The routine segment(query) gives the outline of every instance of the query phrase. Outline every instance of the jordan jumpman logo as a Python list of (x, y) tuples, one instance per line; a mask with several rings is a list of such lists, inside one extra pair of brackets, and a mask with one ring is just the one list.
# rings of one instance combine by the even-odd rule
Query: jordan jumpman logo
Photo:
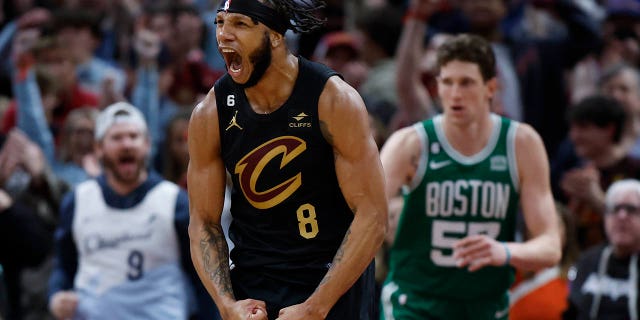
[(243, 130), (243, 128), (237, 124), (236, 118), (238, 110), (235, 110), (235, 113), (230, 122), (228, 126), (225, 130), (226, 131), (227, 131), (231, 128), (235, 126), (241, 130)]

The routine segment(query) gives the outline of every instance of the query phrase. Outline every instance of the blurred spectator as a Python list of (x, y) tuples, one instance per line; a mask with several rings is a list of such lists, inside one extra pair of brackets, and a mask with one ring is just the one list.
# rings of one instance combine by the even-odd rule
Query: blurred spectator
[[(366, 81), (369, 75), (369, 68), (361, 56), (362, 46), (356, 35), (346, 31), (336, 31), (328, 33), (321, 38), (316, 47), (313, 54), (313, 60), (324, 64), (341, 74), (344, 80), (358, 90), (363, 82)], [(379, 149), (382, 146), (388, 135), (387, 126), (381, 116), (382, 115), (372, 110), (369, 113), (370, 124), (374, 137)], [(388, 111), (393, 113), (393, 110)]]
[(325, 18), (325, 23), (316, 30), (308, 33), (301, 33), (287, 32), (286, 37), (291, 37), (287, 41), (292, 52), (300, 55), (306, 58), (311, 58), (316, 47), (321, 37), (326, 34), (337, 31), (351, 30), (354, 25), (347, 20), (354, 18), (357, 19), (357, 17), (348, 16), (345, 11), (345, 7), (351, 1), (335, 0), (324, 0), (326, 6), (317, 12), (320, 16)]
[[(104, 175), (78, 185), (73, 192), (66, 195), (61, 206), (61, 222), (56, 232), (56, 265), (50, 280), (50, 309), (57, 319), (77, 318), (102, 319), (187, 319), (196, 304), (203, 318), (215, 319), (215, 307), (205, 290), (198, 280), (190, 258), (189, 241), (187, 229), (189, 220), (187, 195), (174, 184), (165, 181), (155, 173), (147, 171), (146, 162), (151, 147), (144, 116), (132, 105), (122, 102), (107, 107), (99, 116), (96, 123), (95, 138), (100, 159), (104, 165)], [(195, 288), (197, 296), (199, 304), (194, 303), (191, 291)]]
[(66, 119), (62, 130), (55, 160), (53, 162), (55, 172), (68, 183), (75, 186), (75, 185), (88, 179), (97, 176), (102, 172), (94, 148), (94, 141), (93, 137), (95, 128), (95, 122), (98, 111), (93, 108), (80, 108), (72, 111)]
[(594, 5), (591, 1), (556, 1), (535, 0), (519, 2), (521, 17), (514, 18), (509, 28), (503, 28), (503, 35), (511, 53), (519, 81), (523, 106), (523, 119), (541, 134), (550, 157), (553, 158), (560, 142), (564, 139), (568, 130), (564, 115), (570, 103), (567, 96), (568, 88), (566, 81), (566, 74), (577, 62), (596, 48), (600, 38), (599, 25), (592, 9)]
[[(147, 70), (146, 76), (160, 77), (160, 100), (167, 100), (176, 107), (191, 107), (204, 96), (223, 72), (223, 70), (215, 71), (210, 68), (205, 60), (205, 55), (201, 48), (205, 31), (204, 24), (197, 11), (194, 7), (186, 5), (171, 6), (161, 2), (152, 6), (147, 7), (144, 14), (138, 21), (134, 41), (134, 68), (136, 68), (136, 77), (144, 77), (140, 72), (140, 66), (157, 68), (157, 70)], [(172, 114), (168, 117), (164, 117), (165, 123), (169, 120)], [(160, 72), (159, 76), (154, 74)]]
[(63, 7), (68, 9), (89, 11), (99, 19), (98, 24), (100, 35), (99, 45), (94, 52), (96, 57), (102, 59), (110, 64), (115, 64), (120, 63), (126, 66), (131, 41), (130, 36), (134, 18), (140, 14), (141, 9), (141, 5), (138, 0), (113, 1), (111, 0), (67, 0), (62, 3)]
[(461, 10), (467, 20), (469, 27), (469, 32), (483, 37), (491, 42), (496, 59), (498, 83), (498, 87), (497, 99), (492, 100), (492, 110), (497, 113), (504, 115), (512, 119), (520, 121), (524, 120), (521, 92), (512, 52), (501, 30), (501, 23), (507, 12), (507, 1), (503, 0), (487, 0), (483, 1), (467, 0), (460, 0), (460, 6)]
[[(360, 62), (364, 63), (364, 71), (363, 64), (348, 63), (344, 66), (352, 75), (344, 80), (355, 82), (353, 78), (363, 78), (355, 84), (366, 105), (373, 123), (380, 123), (382, 128), (386, 131), (392, 118), (397, 111), (398, 95), (395, 85), (396, 67), (395, 53), (402, 28), (402, 12), (396, 7), (389, 5), (379, 7), (369, 8), (357, 16), (355, 38), (356, 36)], [(341, 39), (333, 37), (327, 39), (335, 41)], [(339, 62), (334, 59), (327, 62)]]
[(50, 255), (54, 228), (57, 222), (57, 214), (56, 209), (64, 192), (68, 190), (67, 186), (54, 176), (48, 167), (42, 152), (37, 145), (27, 139), (25, 135), (17, 130), (12, 130), (7, 137), (0, 136), (2, 147), (0, 151), (0, 210), (0, 262), (4, 269), (7, 286), (9, 313), (8, 319), (45, 319), (47, 314), (46, 301), (46, 279), (50, 265), (42, 262)]
[[(39, 266), (51, 252), (51, 233), (39, 218), (33, 209), (17, 201), (15, 202), (4, 190), (0, 190), (0, 248), (0, 305), (0, 319), (20, 319), (37, 314), (41, 317), (44, 315), (41, 308), (46, 305), (39, 305), (34, 301), (30, 301), (28, 305), (22, 306), (21, 301), (25, 296), (22, 288), (23, 284), (20, 280), (23, 270)], [(3, 289), (6, 281), (7, 288), (6, 293)], [(39, 306), (41, 310), (36, 310)]]
[[(12, 50), (14, 39), (18, 30), (31, 30), (39, 35), (41, 27), (49, 21), (51, 15), (48, 10), (41, 8), (34, 8), (22, 13), (22, 12), (13, 20), (4, 25), (0, 33), (0, 62), (0, 81), (8, 82), (10, 78), (12, 67), (11, 62)], [(9, 86), (3, 86), (0, 89), (0, 94), (7, 96), (10, 96), (10, 91), (7, 90)], [(14, 2), (12, 1), (4, 1), (7, 2)]]
[(180, 186), (185, 189), (187, 188), (186, 173), (189, 162), (189, 158), (187, 142), (187, 131), (191, 113), (189, 109), (184, 111), (177, 113), (169, 123), (166, 129), (167, 135), (165, 140), (161, 167), (164, 178)]
[(366, 103), (368, 110), (386, 126), (397, 109), (398, 99), (397, 91), (395, 87), (396, 63), (394, 57), (400, 34), (402, 30), (402, 13), (398, 8), (388, 5), (387, 6), (370, 9), (361, 13), (356, 23), (357, 33), (362, 42), (361, 57), (369, 68), (367, 76), (363, 83), (359, 86), (359, 91)]
[(165, 2), (160, 2), (152, 6), (145, 8), (142, 25), (145, 27), (156, 33), (160, 37), (161, 43), (165, 46), (173, 45), (172, 40), (174, 36), (173, 23), (173, 12), (172, 7)]
[(125, 76), (122, 70), (108, 63), (94, 54), (100, 43), (101, 33), (98, 17), (89, 11), (66, 9), (55, 12), (54, 19), (54, 30), (56, 38), (60, 45), (69, 49), (68, 53), (76, 67), (77, 78), (80, 85), (100, 98), (102, 107), (123, 99), (125, 83)]
[(367, 79), (368, 67), (361, 58), (361, 46), (354, 35), (345, 31), (336, 31), (324, 35), (320, 40), (313, 54), (313, 60), (324, 64), (343, 75), (344, 80), (356, 89), (359, 89), (360, 85)]
[(67, 118), (62, 131), (62, 141), (59, 156), (62, 162), (74, 162), (80, 164), (84, 161), (83, 157), (93, 152), (93, 139), (95, 124), (95, 120), (98, 113), (95, 109), (87, 108), (81, 108), (73, 111)]
[(625, 122), (621, 146), (625, 150), (635, 157), (640, 157), (640, 75), (635, 67), (625, 64), (616, 64), (604, 70), (598, 82), (598, 86), (601, 93), (607, 96), (614, 98), (622, 104), (628, 116)]
[(579, 252), (575, 228), (575, 221), (571, 213), (562, 205), (556, 204), (562, 241), (562, 258), (557, 266), (540, 270), (534, 272), (518, 270), (516, 272), (516, 282), (509, 292), (510, 310), (509, 320), (562, 320), (562, 313), (566, 310), (569, 291), (568, 272), (578, 258)]
[[(174, 115), (182, 108), (191, 109), (210, 89), (214, 83), (222, 73), (217, 73), (210, 69), (204, 60), (202, 50), (198, 48), (203, 31), (202, 22), (192, 7), (179, 7), (177, 13), (172, 12), (172, 7), (161, 4), (148, 8), (140, 22), (135, 34), (133, 47), (134, 51), (135, 71), (133, 78), (136, 80), (131, 95), (131, 100), (143, 113), (147, 119), (153, 142), (152, 158), (156, 159), (165, 139), (165, 128)], [(179, 41), (174, 40), (183, 37), (188, 40)], [(187, 33), (196, 35), (185, 36)]]
[[(556, 198), (566, 204), (575, 216), (578, 229), (578, 236), (581, 249), (585, 249), (604, 241), (604, 237), (601, 213), (604, 208), (604, 192), (610, 184), (619, 179), (640, 177), (640, 160), (629, 156), (624, 150), (618, 147), (621, 140), (624, 128), (625, 114), (624, 107), (614, 99), (603, 96), (594, 96), (585, 99), (576, 105), (570, 108), (569, 115), (570, 131), (569, 135), (570, 141), (566, 141), (554, 161), (552, 173), (552, 184)], [(577, 158), (571, 158), (572, 148), (577, 153)]]
[(69, 48), (63, 46), (54, 39), (50, 38), (40, 38), (31, 50), (25, 50), (20, 54), (16, 54), (17, 59), (15, 67), (13, 84), (16, 95), (16, 102), (9, 107), (2, 122), (2, 132), (6, 133), (17, 124), (17, 108), (33, 108), (36, 102), (42, 99), (35, 81), (34, 67), (41, 71), (47, 77), (55, 79), (56, 95), (51, 104), (44, 104), (47, 108), (46, 113), (51, 115), (47, 122), (55, 139), (58, 135), (68, 114), (75, 109), (85, 107), (98, 107), (98, 97), (86, 91), (79, 86), (73, 62), (68, 54)]
[(578, 101), (582, 98), (595, 92), (598, 78), (602, 75), (603, 71), (615, 65), (626, 64), (636, 67), (640, 65), (640, 3), (635, 0), (604, 0), (604, 6), (606, 15), (599, 28), (602, 40), (599, 47), (576, 66), (571, 76), (571, 85), (572, 101)]
[[(17, 69), (14, 90), (17, 101), (20, 106), (17, 110), (18, 127), (26, 133), (28, 137), (41, 147), (45, 155), (46, 159), (57, 175), (70, 185), (74, 185), (91, 177), (99, 174), (99, 167), (93, 155), (93, 140), (90, 133), (88, 139), (75, 139), (80, 137), (78, 128), (93, 130), (93, 125), (92, 111), (80, 107), (69, 110), (69, 115), (75, 114), (70, 120), (67, 115), (60, 126), (53, 127), (52, 123), (55, 121), (55, 113), (61, 100), (59, 93), (59, 82), (55, 82), (52, 77), (57, 74), (68, 77), (67, 81), (73, 85), (75, 76), (73, 69), (69, 67), (55, 66), (35, 72), (29, 62)], [(19, 57), (26, 59), (30, 57), (30, 51), (24, 51)], [(48, 44), (47, 40), (43, 40), (45, 48)], [(41, 50), (37, 45), (34, 51)], [(34, 77), (38, 80), (35, 84)], [(58, 134), (57, 138), (54, 134)]]
[(174, 80), (169, 88), (169, 96), (179, 107), (192, 107), (207, 94), (215, 82), (224, 72), (221, 70), (215, 71), (211, 69), (205, 60), (204, 52), (201, 48), (204, 34), (204, 25), (196, 9), (191, 6), (180, 6), (175, 8), (174, 25), (174, 38), (171, 40), (172, 58), (174, 62), (173, 71)]
[(640, 268), (638, 261), (638, 254), (640, 250), (640, 181), (633, 179), (617, 181), (608, 188), (606, 195), (606, 205), (603, 211), (607, 238), (609, 243), (590, 249), (582, 255), (576, 266), (571, 285), (568, 310), (564, 315), (564, 319), (638, 319), (638, 280), (638, 272)]
[[(164, 136), (162, 129), (178, 109), (178, 105), (169, 98), (169, 89), (173, 84), (174, 80), (173, 67), (175, 63), (171, 55), (172, 40), (174, 36), (172, 7), (161, 2), (145, 9), (143, 15), (138, 19), (132, 40), (132, 69), (128, 70), (130, 77), (133, 81), (131, 96), (133, 104), (144, 111), (155, 146), (159, 145)], [(160, 120), (155, 121), (150, 117), (156, 117)], [(157, 127), (154, 123), (158, 123)]]
[(395, 130), (425, 119), (436, 114), (436, 107), (433, 100), (437, 97), (435, 74), (437, 74), (436, 66), (435, 49), (448, 36), (444, 34), (434, 35), (426, 49), (424, 45), (424, 40), (427, 33), (427, 21), (435, 14), (446, 9), (442, 1), (410, 0), (396, 56), (398, 70), (396, 77), (395, 86), (398, 92), (398, 110), (389, 126), (391, 132)]

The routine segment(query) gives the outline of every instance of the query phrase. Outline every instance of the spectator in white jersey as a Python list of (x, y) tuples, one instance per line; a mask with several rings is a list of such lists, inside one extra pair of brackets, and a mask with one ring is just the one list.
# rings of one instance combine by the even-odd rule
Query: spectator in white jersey
[[(176, 185), (147, 170), (146, 164), (150, 149), (150, 141), (145, 121), (140, 111), (128, 103), (122, 102), (109, 106), (98, 116), (95, 132), (96, 150), (103, 167), (103, 175), (80, 184), (64, 198), (61, 206), (60, 223), (55, 234), (56, 255), (55, 268), (50, 280), (49, 308), (57, 319), (187, 319), (195, 313), (194, 288), (197, 297), (207, 297), (195, 274), (191, 263), (187, 230), (189, 218), (187, 194)], [(210, 301), (208, 306), (201, 305), (200, 310), (215, 313), (214, 305)], [(201, 319), (216, 319), (217, 314), (202, 315)]]

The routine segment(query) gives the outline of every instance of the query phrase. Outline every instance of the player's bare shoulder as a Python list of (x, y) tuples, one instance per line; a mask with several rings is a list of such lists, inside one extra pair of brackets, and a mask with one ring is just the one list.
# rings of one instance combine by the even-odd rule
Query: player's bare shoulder
[(328, 79), (320, 96), (318, 104), (318, 113), (322, 134), (332, 146), (336, 142), (335, 137), (339, 137), (348, 145), (350, 145), (349, 141), (356, 140), (362, 140), (370, 137), (368, 114), (363, 101), (358, 92), (342, 79), (336, 76), (333, 76)]
[[(525, 123), (518, 123), (518, 126), (515, 137), (516, 143), (516, 152), (520, 153), (525, 152), (529, 152), (533, 150), (537, 150), (536, 148), (544, 147), (543, 142), (539, 134), (529, 125)], [(529, 149), (533, 147), (535, 149)]]
[(409, 185), (417, 172), (423, 150), (423, 141), (415, 127), (410, 126), (395, 131), (387, 140), (380, 151), (380, 157), (387, 179), (387, 195), (392, 196), (397, 195), (402, 185)]
[(358, 92), (350, 85), (338, 76), (332, 76), (327, 81), (319, 99), (319, 110), (321, 118), (323, 113), (360, 112), (366, 111), (364, 103)]
[(202, 145), (210, 145), (212, 142), (214, 146), (218, 146), (216, 142), (211, 139), (218, 140), (219, 135), (218, 130), (219, 125), (218, 120), (217, 104), (213, 88), (207, 95), (194, 109), (191, 116), (188, 132), (188, 137), (189, 144), (193, 146)]
[(423, 151), (423, 142), (418, 132), (414, 126), (408, 126), (400, 129), (396, 131), (387, 139), (380, 152), (383, 165), (398, 165), (404, 168), (412, 168), (417, 169), (419, 159)]
[(422, 141), (420, 136), (417, 130), (414, 126), (409, 126), (400, 129), (394, 132), (387, 140), (383, 148), (383, 149), (392, 149), (394, 153), (401, 150), (406, 151), (411, 150), (415, 153), (420, 153), (422, 148)]
[(521, 183), (526, 184), (531, 181), (538, 183), (545, 180), (548, 184), (548, 179), (539, 179), (549, 175), (549, 162), (547, 153), (542, 139), (538, 133), (528, 124), (519, 123), (515, 136), (515, 149), (517, 165)]
[(194, 121), (211, 121), (214, 116), (217, 120), (217, 105), (216, 101), (215, 92), (213, 88), (212, 88), (202, 101), (197, 104), (192, 113), (191, 120)]

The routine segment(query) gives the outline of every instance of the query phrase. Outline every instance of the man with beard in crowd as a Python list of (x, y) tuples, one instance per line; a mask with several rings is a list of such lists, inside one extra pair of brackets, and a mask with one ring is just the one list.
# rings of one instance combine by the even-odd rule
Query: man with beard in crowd
[[(188, 197), (177, 185), (164, 180), (157, 174), (147, 171), (146, 163), (150, 150), (150, 141), (145, 121), (140, 111), (128, 103), (122, 102), (109, 106), (97, 117), (95, 135), (97, 153), (104, 167), (104, 174), (98, 178), (81, 183), (70, 193), (66, 195), (61, 205), (60, 222), (55, 235), (56, 249), (55, 268), (50, 280), (50, 310), (57, 319), (187, 319), (190, 314), (189, 306), (195, 305), (190, 299), (192, 287), (205, 292), (198, 280), (190, 260), (188, 233)], [(215, 311), (211, 303), (202, 310)], [(207, 319), (216, 319), (213, 315)]]

